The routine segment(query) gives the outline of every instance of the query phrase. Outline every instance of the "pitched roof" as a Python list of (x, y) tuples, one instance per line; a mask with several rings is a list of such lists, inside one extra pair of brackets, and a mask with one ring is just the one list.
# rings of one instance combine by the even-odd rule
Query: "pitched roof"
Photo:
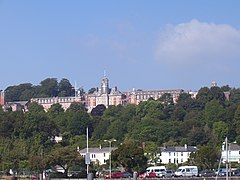
[[(88, 152), (91, 153), (109, 153), (109, 147), (105, 147), (101, 148), (97, 147), (99, 148), (88, 148)], [(79, 151), (81, 153), (86, 153), (87, 152), (87, 148), (85, 148)], [(111, 150), (113, 151), (117, 149), (116, 147), (112, 147)]]
[[(239, 151), (240, 150), (240, 146), (237, 144), (233, 143), (229, 143), (228, 148), (229, 150), (234, 151)], [(224, 150), (226, 150), (226, 148), (224, 145)]]
[(197, 148), (193, 146), (178, 146), (172, 147), (174, 146), (168, 146), (170, 147), (166, 147), (162, 149), (162, 152), (196, 152), (197, 150)]

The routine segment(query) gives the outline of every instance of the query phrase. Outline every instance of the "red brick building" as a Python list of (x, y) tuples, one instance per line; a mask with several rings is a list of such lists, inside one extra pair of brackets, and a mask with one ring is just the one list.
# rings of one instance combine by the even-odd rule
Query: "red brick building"
[(5, 103), (5, 95), (3, 90), (0, 90), (0, 106), (3, 106)]

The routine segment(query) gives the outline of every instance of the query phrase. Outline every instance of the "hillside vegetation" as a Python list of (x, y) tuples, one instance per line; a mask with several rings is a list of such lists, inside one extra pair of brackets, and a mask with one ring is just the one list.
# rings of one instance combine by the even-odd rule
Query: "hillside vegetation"
[[(58, 159), (53, 158), (60, 154), (66, 154), (66, 152), (75, 152), (78, 146), (81, 150), (86, 147), (86, 128), (89, 127), (89, 146), (109, 146), (103, 139), (117, 139), (113, 146), (117, 146), (123, 143), (133, 143), (139, 146), (145, 145), (144, 152), (153, 153), (157, 151), (159, 146), (189, 145), (201, 147), (212, 147), (210, 151), (219, 148), (227, 136), (230, 142), (237, 141), (238, 145), (240, 142), (240, 89), (225, 87), (204, 87), (199, 90), (196, 99), (192, 99), (188, 93), (181, 94), (178, 100), (177, 104), (173, 104), (170, 96), (166, 94), (158, 100), (154, 100), (150, 99), (137, 105), (117, 106), (111, 106), (106, 109), (102, 106), (98, 106), (89, 114), (83, 106), (74, 102), (67, 111), (63, 110), (60, 104), (55, 104), (50, 108), (48, 112), (44, 111), (42, 106), (35, 103), (30, 104), (29, 111), (25, 113), (19, 111), (15, 112), (5, 112), (0, 108), (0, 170), (5, 171), (9, 169), (28, 169), (37, 170), (46, 168), (48, 166), (59, 164)], [(42, 96), (49, 97), (57, 95), (69, 96), (74, 94), (72, 86), (67, 79), (63, 80), (58, 83), (56, 79), (48, 79), (41, 82), (41, 86), (33, 86), (30, 84), (22, 84), (17, 86), (7, 87), (6, 92), (7, 100), (11, 101), (22, 100), (26, 100), (32, 97)], [(53, 137), (63, 135), (63, 141), (56, 143), (52, 141)], [(224, 91), (230, 91), (230, 101), (225, 100)], [(74, 153), (63, 163), (67, 164), (68, 160), (75, 159)], [(51, 158), (43, 160), (42, 156)], [(78, 161), (84, 164), (84, 159)], [(212, 165), (217, 161), (216, 158)]]

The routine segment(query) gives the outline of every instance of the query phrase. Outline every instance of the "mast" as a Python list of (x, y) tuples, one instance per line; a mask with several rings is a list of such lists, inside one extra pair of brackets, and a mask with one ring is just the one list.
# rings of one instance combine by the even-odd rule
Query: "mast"
[(225, 140), (226, 154), (226, 180), (228, 180), (228, 160), (229, 162), (228, 157), (228, 143), (227, 136)]

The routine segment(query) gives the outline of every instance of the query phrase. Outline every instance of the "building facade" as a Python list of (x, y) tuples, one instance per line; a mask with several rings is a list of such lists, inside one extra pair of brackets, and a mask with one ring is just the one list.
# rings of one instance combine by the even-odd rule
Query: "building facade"
[(27, 112), (28, 110), (28, 106), (29, 108), (30, 101), (17, 101), (15, 102), (9, 102), (5, 103), (5, 105), (3, 107), (4, 111), (5, 110), (11, 109), (11, 111), (20, 111)]
[(38, 104), (43, 106), (45, 111), (46, 111), (50, 108), (51, 108), (52, 105), (55, 104), (59, 103), (62, 107), (65, 111), (66, 110), (70, 107), (71, 103), (75, 102), (79, 103), (83, 103), (82, 98), (80, 97), (51, 97), (47, 98), (33, 98), (32, 97), (31, 102), (37, 102)]
[(102, 78), (100, 90), (99, 88), (96, 88), (95, 92), (94, 92), (91, 94), (86, 94), (85, 98), (86, 102), (87, 108), (89, 112), (98, 105), (103, 104), (107, 108), (111, 105), (115, 105), (115, 106), (124, 104), (123, 103), (123, 97), (124, 95), (116, 88), (118, 87), (110, 88), (109, 87), (109, 81), (107, 77), (105, 76)]
[[(64, 110), (68, 109), (73, 102), (82, 103), (88, 110), (89, 113), (94, 108), (99, 105), (103, 105), (107, 108), (112, 105), (115, 106), (120, 105), (133, 104), (137, 105), (142, 102), (149, 100), (149, 98), (153, 98), (155, 100), (159, 99), (162, 95), (166, 94), (170, 94), (171, 98), (173, 99), (173, 103), (176, 103), (178, 98), (180, 94), (184, 92), (182, 89), (170, 90), (137, 90), (133, 89), (132, 91), (124, 92), (120, 92), (117, 87), (111, 88), (109, 86), (109, 81), (105, 74), (101, 81), (101, 87), (96, 89), (93, 93), (87, 93), (81, 96), (80, 93), (74, 93), (77, 95), (73, 97), (59, 97), (37, 98), (32, 98), (29, 102), (36, 102), (44, 107), (44, 110), (47, 111), (54, 104), (59, 103)], [(0, 105), (5, 104), (4, 97), (4, 91), (0, 91)], [(12, 108), (17, 110), (20, 108)]]
[(3, 106), (5, 103), (5, 94), (3, 90), (0, 90), (0, 106)]
[(221, 154), (223, 164), (224, 163), (228, 161), (229, 162), (235, 162), (240, 163), (240, 146), (238, 144), (232, 143), (228, 143), (228, 147), (227, 151), (226, 148), (225, 144), (222, 145), (222, 149)]
[[(101, 164), (106, 164), (107, 160), (109, 160), (110, 156), (110, 149), (107, 147), (102, 148), (101, 146), (98, 148), (88, 148), (88, 152), (90, 155), (90, 161), (95, 163), (96, 164), (103, 165)], [(87, 152), (87, 148), (84, 149), (80, 150), (79, 151), (80, 155), (84, 156), (85, 157)], [(116, 150), (117, 149), (116, 147), (112, 147), (111, 150), (112, 151)]]
[(180, 164), (188, 161), (189, 158), (191, 153), (195, 153), (197, 150), (197, 148), (193, 146), (187, 146), (185, 143), (185, 146), (167, 147), (163, 148), (160, 154), (156, 155), (159, 157), (161, 163), (164, 164), (174, 163), (175, 164)]
[(127, 103), (132, 104), (138, 105), (141, 102), (147, 101), (149, 98), (153, 98), (155, 100), (159, 99), (163, 94), (170, 94), (173, 99), (173, 102), (176, 103), (178, 98), (180, 95), (180, 94), (184, 92), (182, 89), (170, 90), (136, 90), (134, 89), (131, 91), (123, 93), (126, 95), (127, 99)]

